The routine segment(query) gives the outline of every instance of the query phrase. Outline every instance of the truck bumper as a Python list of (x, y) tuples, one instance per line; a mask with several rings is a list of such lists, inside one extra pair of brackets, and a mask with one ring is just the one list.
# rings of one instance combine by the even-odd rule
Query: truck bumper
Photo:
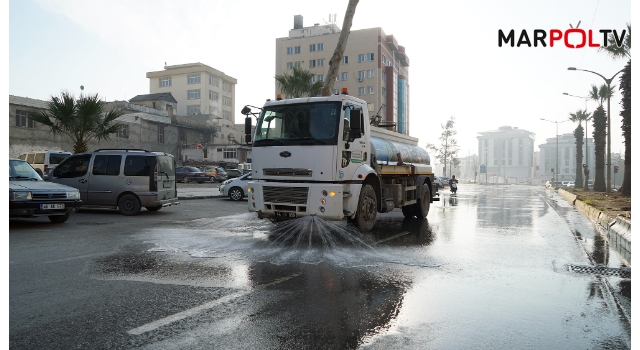
[(343, 185), (335, 184), (287, 183), (261, 182), (249, 182), (248, 199), (248, 208), (250, 212), (257, 212), (260, 218), (270, 218), (284, 220), (308, 216), (317, 216), (329, 220), (340, 220), (344, 219), (343, 206)]

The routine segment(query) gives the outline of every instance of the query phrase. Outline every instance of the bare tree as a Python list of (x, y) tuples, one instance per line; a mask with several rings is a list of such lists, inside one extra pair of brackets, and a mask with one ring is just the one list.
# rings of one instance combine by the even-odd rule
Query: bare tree
[(322, 89), (322, 96), (330, 96), (340, 65), (346, 47), (355, 10), (359, 0), (349, 0), (340, 36), (335, 50), (332, 57), (329, 62), (329, 70)]
[(441, 147), (439, 148), (432, 144), (427, 144), (426, 148), (435, 151), (435, 158), (443, 164), (445, 165), (443, 176), (446, 176), (446, 169), (448, 160), (451, 162), (457, 167), (459, 160), (457, 156), (459, 149), (457, 141), (454, 137), (458, 132), (454, 129), (455, 119), (452, 115), (446, 124), (441, 124), (443, 131), (440, 137)]

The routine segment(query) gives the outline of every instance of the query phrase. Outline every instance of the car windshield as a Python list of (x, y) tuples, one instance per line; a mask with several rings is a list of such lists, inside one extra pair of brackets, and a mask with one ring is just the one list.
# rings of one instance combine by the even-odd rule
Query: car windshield
[(9, 172), (10, 170), (9, 179), (12, 180), (43, 180), (38, 174), (26, 161), (21, 160), (17, 160), (9, 159)]
[(227, 172), (222, 168), (216, 168), (217, 171), (224, 174), (225, 173)]
[(253, 147), (280, 145), (316, 145), (337, 144), (341, 106), (341, 102), (320, 102), (312, 103), (268, 106), (263, 108), (256, 127)]

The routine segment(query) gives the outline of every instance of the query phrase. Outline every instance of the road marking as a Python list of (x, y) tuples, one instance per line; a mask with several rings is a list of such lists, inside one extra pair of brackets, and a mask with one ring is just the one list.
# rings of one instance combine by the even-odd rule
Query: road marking
[(297, 273), (290, 276), (277, 279), (270, 283), (259, 285), (250, 290), (246, 290), (237, 292), (192, 308), (169, 316), (133, 329), (127, 332), (128, 334), (135, 335), (140, 335), (158, 328), (186, 318), (205, 310), (210, 309), (224, 303), (251, 293), (288, 280), (297, 277), (301, 273)]
[(373, 246), (377, 245), (384, 242), (395, 239), (408, 234), (410, 233), (409, 231), (406, 231), (399, 233), (395, 235), (379, 241), (374, 243)]

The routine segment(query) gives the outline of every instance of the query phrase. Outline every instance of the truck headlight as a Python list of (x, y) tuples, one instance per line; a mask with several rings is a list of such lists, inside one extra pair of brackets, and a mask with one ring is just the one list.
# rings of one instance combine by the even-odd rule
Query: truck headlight
[(66, 195), (67, 199), (80, 199), (80, 195), (79, 191), (75, 190), (77, 191), (70, 191), (66, 192)]
[(21, 200), (31, 200), (32, 198), (32, 193), (29, 191), (10, 191), (10, 201), (12, 200), (16, 201)]

